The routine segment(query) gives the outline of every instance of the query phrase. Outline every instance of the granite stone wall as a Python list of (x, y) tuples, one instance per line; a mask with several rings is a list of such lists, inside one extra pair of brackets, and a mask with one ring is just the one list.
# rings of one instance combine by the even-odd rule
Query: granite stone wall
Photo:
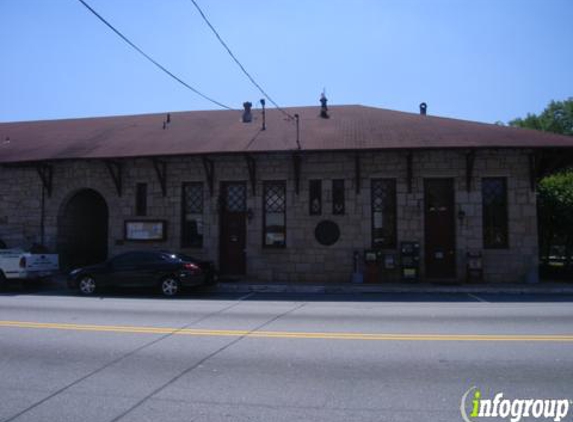
[[(353, 269), (353, 252), (371, 248), (371, 178), (395, 178), (397, 191), (397, 241), (419, 241), (422, 249), (421, 272), (424, 278), (424, 179), (435, 177), (454, 178), (456, 215), (461, 210), (466, 216), (462, 219), (456, 218), (456, 238), (457, 278), (463, 280), (466, 276), (466, 251), (472, 250), (482, 251), (485, 277), (487, 282), (523, 282), (538, 263), (536, 208), (536, 194), (530, 188), (527, 150), (480, 150), (476, 153), (470, 191), (466, 190), (466, 150), (413, 151), (412, 158), (412, 192), (408, 193), (407, 152), (363, 152), (359, 153), (360, 167), (359, 193), (356, 192), (355, 152), (306, 153), (302, 155), (299, 194), (295, 193), (295, 174), (291, 155), (282, 153), (256, 154), (256, 193), (252, 191), (246, 159), (241, 155), (219, 155), (209, 157), (214, 163), (214, 193), (210, 195), (202, 161), (199, 157), (167, 157), (167, 196), (163, 196), (151, 159), (131, 159), (123, 161), (123, 190), (121, 198), (103, 161), (78, 160), (53, 163), (53, 193), (42, 200), (42, 185), (35, 167), (0, 167), (0, 238), (11, 247), (41, 242), (42, 201), (44, 209), (44, 243), (55, 250), (57, 243), (58, 221), (68, 200), (80, 190), (90, 188), (100, 193), (106, 200), (109, 211), (109, 238), (108, 249), (111, 255), (127, 250), (144, 248), (181, 249), (181, 191), (183, 182), (201, 181), (204, 185), (204, 246), (200, 249), (184, 249), (189, 254), (217, 262), (219, 254), (219, 217), (217, 203), (220, 181), (245, 181), (248, 187), (247, 206), (252, 211), (252, 219), (247, 221), (247, 279), (268, 282), (350, 283)], [(483, 249), (481, 177), (505, 177), (507, 181), (509, 226), (509, 249)], [(269, 249), (262, 246), (263, 180), (287, 180), (287, 246), (283, 249)], [(129, 242), (124, 239), (124, 220), (139, 219), (135, 214), (135, 189), (137, 183), (148, 183), (147, 219), (165, 219), (167, 223), (167, 241), (146, 243)], [(331, 220), (339, 225), (341, 237), (333, 246), (323, 246), (315, 240), (314, 229), (321, 220)], [(322, 216), (309, 216), (309, 182), (312, 178), (322, 180)], [(332, 179), (345, 179), (345, 215), (332, 215)], [(399, 280), (398, 269), (380, 272), (379, 282)], [(398, 250), (388, 250), (388, 254), (396, 254)]]

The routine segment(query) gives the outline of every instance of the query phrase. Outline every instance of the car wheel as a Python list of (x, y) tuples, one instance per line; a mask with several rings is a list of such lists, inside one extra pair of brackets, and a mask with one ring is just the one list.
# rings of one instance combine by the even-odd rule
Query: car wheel
[(85, 275), (80, 278), (78, 282), (78, 289), (80, 293), (80, 294), (88, 296), (89, 295), (93, 295), (96, 291), (98, 286), (96, 281), (94, 277), (90, 275)]
[(164, 296), (168, 297), (172, 297), (177, 295), (180, 293), (181, 287), (179, 280), (174, 277), (170, 276), (161, 280), (160, 285), (161, 292)]

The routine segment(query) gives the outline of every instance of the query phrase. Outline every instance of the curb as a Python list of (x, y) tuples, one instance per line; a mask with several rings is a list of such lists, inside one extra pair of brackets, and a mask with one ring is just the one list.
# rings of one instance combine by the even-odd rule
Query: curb
[(218, 282), (217, 291), (222, 292), (251, 293), (300, 293), (333, 294), (394, 293), (422, 293), (427, 294), (436, 293), (449, 294), (456, 293), (477, 294), (481, 293), (500, 294), (573, 294), (573, 285), (563, 286), (549, 286), (537, 285), (533, 286), (523, 285), (505, 285), (497, 286), (493, 285), (473, 286), (453, 285), (449, 286), (437, 285), (395, 285), (391, 286), (379, 285), (308, 285), (286, 284), (252, 284), (241, 282)]

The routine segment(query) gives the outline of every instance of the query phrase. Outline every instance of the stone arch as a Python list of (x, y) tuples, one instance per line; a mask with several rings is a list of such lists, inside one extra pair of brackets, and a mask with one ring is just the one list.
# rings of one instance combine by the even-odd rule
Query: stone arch
[(61, 258), (62, 267), (67, 269), (101, 262), (107, 259), (108, 251), (109, 214), (107, 202), (101, 194), (93, 189), (86, 188), (75, 191), (63, 200), (58, 215), (58, 224), (57, 249)]

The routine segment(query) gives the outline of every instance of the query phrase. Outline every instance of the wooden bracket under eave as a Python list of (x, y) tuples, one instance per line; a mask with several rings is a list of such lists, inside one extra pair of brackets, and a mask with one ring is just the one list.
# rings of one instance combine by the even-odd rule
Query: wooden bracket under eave
[(412, 152), (408, 152), (406, 156), (407, 160), (407, 187), (408, 193), (412, 193), (413, 177), (413, 154)]
[(466, 153), (466, 190), (468, 193), (471, 191), (474, 166), (475, 161), (476, 151), (474, 150), (470, 150), (470, 151)]
[(203, 167), (204, 167), (205, 172), (210, 195), (212, 197), (214, 193), (214, 162), (206, 156), (202, 156)]
[(116, 188), (117, 193), (121, 198), (122, 194), (123, 170), (123, 166), (120, 161), (112, 160), (105, 160), (104, 162), (109, 173)]
[(355, 157), (355, 192), (356, 194), (360, 194), (361, 186), (360, 184), (361, 180), (361, 174), (360, 157), (358, 153), (356, 153), (354, 159)]
[(167, 180), (167, 162), (154, 158), (152, 160), (156, 175), (160, 184), (163, 197), (165, 197), (167, 192), (166, 190)]
[(252, 190), (252, 195), (255, 196), (256, 194), (256, 161), (254, 157), (246, 153), (245, 158), (247, 165), (249, 177), (250, 182)]
[(298, 196), (300, 190), (300, 186), (301, 164), (301, 156), (299, 153), (295, 153), (292, 155), (293, 163), (294, 176), (295, 188), (295, 192)]
[(539, 154), (535, 152), (531, 152), (529, 155), (529, 166), (530, 188), (531, 192), (535, 192), (538, 179), (538, 168), (539, 158), (538, 156)]
[(49, 164), (44, 163), (36, 165), (36, 169), (39, 176), (41, 180), (42, 184), (48, 195), (48, 197), (51, 197), (53, 185), (53, 166)]

